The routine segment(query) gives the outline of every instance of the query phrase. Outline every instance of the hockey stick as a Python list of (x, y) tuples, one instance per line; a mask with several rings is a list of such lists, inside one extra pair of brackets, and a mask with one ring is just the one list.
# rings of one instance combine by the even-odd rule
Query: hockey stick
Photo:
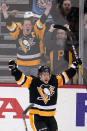
[[(84, 81), (86, 87), (86, 91), (87, 89), (86, 81), (83, 70), (81, 65), (78, 65), (78, 67), (80, 71), (82, 77)], [(73, 54), (74, 52), (75, 59), (78, 59), (79, 58), (76, 51), (75, 47), (72, 43)], [(72, 37), (70, 34), (70, 38), (71, 42), (73, 42)]]
[(32, 104), (28, 106), (24, 111), (22, 115), (24, 123), (25, 129), (27, 131), (28, 131), (28, 130), (25, 118), (26, 114), (34, 105), (35, 104)]
[[(79, 58), (76, 51), (74, 44), (73, 46), (73, 41), (71, 33), (71, 31), (65, 27), (61, 25), (54, 25), (54, 28), (59, 29), (65, 30), (68, 34), (71, 42), (72, 42), (72, 49), (76, 60), (77, 59)], [(86, 88), (87, 90), (86, 82), (83, 70), (82, 69), (81, 65), (78, 65), (78, 67), (80, 71), (82, 77), (84, 81)]]

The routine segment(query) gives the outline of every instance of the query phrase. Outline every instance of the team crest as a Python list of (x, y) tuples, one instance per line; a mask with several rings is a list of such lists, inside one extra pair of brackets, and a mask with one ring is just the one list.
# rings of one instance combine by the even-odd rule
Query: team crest
[(32, 45), (35, 45), (35, 41), (34, 43), (33, 38), (29, 38), (29, 40), (24, 39), (26, 40), (21, 40), (20, 38), (19, 42), (21, 47), (24, 52), (26, 53), (30, 50)]
[(50, 85), (45, 85), (43, 84), (39, 87), (37, 87), (38, 91), (41, 96), (41, 97), (36, 98), (39, 100), (43, 100), (45, 104), (49, 101), (51, 96), (55, 93), (54, 88), (56, 88)]

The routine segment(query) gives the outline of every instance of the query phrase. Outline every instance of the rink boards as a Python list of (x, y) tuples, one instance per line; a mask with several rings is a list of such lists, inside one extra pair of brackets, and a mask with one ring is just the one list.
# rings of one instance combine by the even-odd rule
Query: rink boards
[[(55, 116), (57, 120), (59, 128), (59, 131), (86, 131), (87, 129), (87, 92), (85, 88), (85, 86), (77, 85), (66, 85), (65, 87), (61, 88), (58, 89), (58, 96), (57, 107), (56, 116)], [(1, 84), (0, 87), (0, 131), (25, 131), (22, 115), (23, 112), (29, 104), (29, 94), (28, 89), (23, 88), (19, 87), (15, 87), (18, 85), (14, 84)], [(30, 126), (28, 117), (28, 113), (27, 112), (26, 120), (28, 128), (29, 131), (33, 131), (32, 130)]]

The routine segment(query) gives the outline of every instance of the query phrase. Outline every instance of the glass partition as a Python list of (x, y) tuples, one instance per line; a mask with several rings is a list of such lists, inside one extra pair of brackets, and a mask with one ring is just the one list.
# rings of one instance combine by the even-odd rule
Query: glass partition
[[(75, 48), (78, 56), (82, 59), (83, 62), (82, 69), (84, 72), (84, 76), (86, 80), (86, 73), (86, 66), (87, 62), (86, 61), (87, 57), (86, 54), (86, 44), (87, 42), (86, 37), (87, 15), (87, 11), (86, 6), (87, 8), (86, 0), (33, 0), (25, 0), (27, 1), (19, 0), (20, 1), (14, 0), (6, 0), (5, 4), (10, 7), (8, 9), (8, 14), (14, 16), (14, 12), (12, 15), (12, 10), (18, 10), (17, 14), (16, 14), (14, 19), (12, 19), (16, 24), (17, 26), (17, 23), (21, 23), (21, 31), (23, 26), (24, 16), (25, 12), (30, 13), (27, 15), (31, 15), (33, 14), (32, 18), (33, 16), (32, 24), (33, 28), (31, 32), (31, 38), (28, 34), (29, 39), (24, 40), (25, 36), (22, 34), (23, 40), (21, 45), (18, 39), (19, 37), (15, 40), (11, 33), (7, 28), (7, 24), (9, 24), (9, 21), (5, 20), (2, 10), (0, 13), (0, 82), (3, 83), (10, 83), (8, 82), (14, 83), (15, 81), (13, 77), (11, 75), (8, 68), (8, 63), (10, 59), (19, 60), (21, 60), (23, 64), (21, 65), (22, 67), (21, 68), (19, 63), (19, 69), (20, 69), (25, 72), (24, 73), (28, 75), (30, 69), (32, 73), (34, 69), (33, 66), (38, 69), (39, 65), (49, 65), (53, 74), (58, 74), (67, 69), (70, 65), (75, 59), (75, 55), (72, 46), (73, 44)], [(77, 72), (77, 73), (73, 79), (67, 84), (83, 84), (84, 81), (82, 75), (81, 77), (81, 73)], [(30, 61), (30, 57), (33, 55), (32, 52), (35, 53), (36, 51), (38, 55), (40, 60), (40, 64), (38, 60), (36, 64), (36, 65), (32, 65), (32, 63), (29, 65), (23, 63), (29, 62), (28, 63), (37, 58), (32, 58)], [(47, 17), (43, 15), (47, 7), (47, 2), (52, 2), (52, 6), (50, 11)], [(39, 18), (43, 25), (44, 26), (39, 25), (39, 29), (37, 26), (37, 31), (33, 29), (36, 29), (35, 25), (39, 22)], [(2, 7), (2, 5), (5, 1), (1, 0), (0, 3), (0, 11)], [(38, 51), (38, 47), (34, 48), (32, 47), (36, 44), (40, 45), (39, 46), (39, 53)], [(85, 9), (84, 7), (85, 4)], [(15, 29), (14, 32), (16, 31)]]

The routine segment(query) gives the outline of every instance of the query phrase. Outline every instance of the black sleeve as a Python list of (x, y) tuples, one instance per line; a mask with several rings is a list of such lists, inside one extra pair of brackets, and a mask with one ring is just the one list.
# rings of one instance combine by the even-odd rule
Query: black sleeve
[(6, 18), (6, 25), (11, 26), (12, 25), (12, 21), (15, 21), (15, 17), (11, 15), (9, 15), (7, 20)]
[(67, 75), (69, 78), (69, 79), (73, 78), (73, 77), (76, 73), (77, 70), (75, 68), (71, 68), (65, 71)]
[(22, 72), (16, 68), (16, 69), (11, 71), (12, 76), (14, 76), (16, 81), (17, 81), (21, 78), (22, 74)]
[(48, 17), (49, 16), (47, 16), (44, 14), (43, 14), (40, 19), (40, 20), (42, 23), (43, 25), (45, 23)]

